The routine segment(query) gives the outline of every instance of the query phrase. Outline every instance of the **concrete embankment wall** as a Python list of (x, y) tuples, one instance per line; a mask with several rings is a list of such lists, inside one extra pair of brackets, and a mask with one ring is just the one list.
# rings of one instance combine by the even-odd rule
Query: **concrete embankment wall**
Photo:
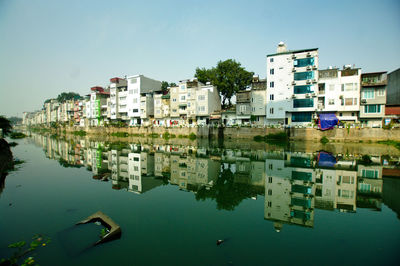
[(322, 131), (316, 129), (310, 128), (291, 128), (289, 131), (289, 135), (291, 140), (311, 140), (318, 141), (324, 136), (330, 140), (351, 142), (370, 141), (393, 140), (400, 141), (400, 128), (390, 129), (392, 130), (387, 130), (379, 128), (337, 128), (332, 130)]
[(326, 137), (331, 141), (352, 142), (369, 141), (393, 140), (400, 141), (400, 128), (396, 128), (388, 130), (377, 128), (338, 128), (331, 130), (323, 131), (313, 128), (292, 128), (288, 129), (268, 128), (252, 128), (248, 127), (228, 128), (210, 128), (206, 127), (192, 128), (186, 128), (140, 127), (123, 128), (105, 127), (90, 127), (86, 128), (76, 127), (68, 127), (64, 128), (59, 128), (58, 131), (66, 130), (68, 134), (75, 131), (84, 130), (89, 135), (110, 135), (118, 132), (132, 134), (130, 135), (138, 134), (145, 135), (156, 134), (161, 135), (166, 133), (173, 134), (177, 136), (182, 135), (187, 136), (192, 133), (201, 138), (211, 138), (216, 139), (220, 138), (229, 139), (249, 139), (253, 140), (255, 136), (264, 136), (270, 134), (275, 134), (281, 132), (286, 132), (289, 136), (291, 140), (302, 141), (319, 141), (322, 137)]

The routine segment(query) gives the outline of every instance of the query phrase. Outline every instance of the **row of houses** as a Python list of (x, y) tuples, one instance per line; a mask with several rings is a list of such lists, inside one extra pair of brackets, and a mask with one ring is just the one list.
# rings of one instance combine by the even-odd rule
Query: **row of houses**
[[(225, 205), (220, 207), (235, 207), (245, 198), (264, 196), (264, 218), (274, 222), (275, 229), (279, 231), (286, 224), (314, 227), (315, 209), (320, 209), (354, 213), (359, 208), (367, 208), (380, 211), (384, 194), (389, 201), (390, 193), (384, 193), (384, 176), (396, 171), (389, 163), (386, 156), (371, 156), (373, 163), (366, 165), (359, 163), (353, 155), (337, 156), (323, 152), (314, 153), (258, 150), (239, 150), (235, 149), (213, 150), (209, 148), (164, 144), (128, 144), (124, 147), (116, 148), (101, 142), (84, 139), (73, 142), (58, 139), (43, 135), (35, 134), (31, 137), (35, 143), (43, 148), (47, 157), (71, 165), (85, 167), (93, 173), (93, 179), (112, 182), (112, 188), (142, 194), (167, 182), (172, 185), (178, 186), (180, 190), (191, 191), (200, 197), (218, 198), (224, 196), (224, 185), (230, 182), (217, 182), (228, 172), (234, 184), (243, 188), (230, 195), (233, 205)], [(251, 193), (239, 194), (247, 188)]]
[(167, 91), (161, 91), (161, 82), (141, 75), (137, 75), (124, 78), (111, 78), (109, 86), (105, 88), (97, 86), (91, 88), (91, 93), (81, 100), (60, 103), (55, 100), (45, 103), (43, 110), (32, 113), (24, 113), (23, 123), (27, 125), (38, 124), (50, 124), (54, 122), (68, 123), (81, 126), (101, 126), (114, 123), (122, 123), (131, 126), (200, 126), (212, 124), (222, 124), (226, 126), (245, 125), (265, 126), (274, 125), (312, 125), (320, 113), (334, 113), (342, 122), (359, 123), (366, 126), (380, 127), (393, 121), (398, 123), (400, 116), (400, 69), (388, 74), (386, 71), (363, 74), (361, 69), (351, 65), (346, 65), (341, 69), (334, 67), (319, 70), (319, 57), (318, 48), (298, 50), (289, 50), (282, 41), (278, 46), (276, 53), (267, 55), (267, 67), (266, 80), (255, 76), (247, 89), (236, 93), (236, 104), (232, 109), (221, 110), (221, 101), (217, 88), (211, 84), (203, 84), (196, 79), (184, 80), (180, 81), (177, 86), (169, 87)]
[(203, 84), (195, 79), (179, 81), (178, 86), (168, 88), (168, 91), (161, 91), (161, 82), (141, 75), (137, 75), (124, 78), (111, 78), (109, 86), (105, 88), (97, 86), (91, 88), (91, 92), (82, 99), (76, 100), (68, 100), (62, 103), (54, 99), (44, 104), (44, 109), (33, 113), (24, 113), (23, 124), (28, 125), (37, 125), (41, 124), (50, 125), (54, 123), (66, 123), (83, 127), (90, 126), (104, 126), (108, 124), (120, 123), (127, 126), (185, 126), (206, 125), (209, 121), (211, 114), (221, 112), (221, 101), (216, 87), (210, 84)]

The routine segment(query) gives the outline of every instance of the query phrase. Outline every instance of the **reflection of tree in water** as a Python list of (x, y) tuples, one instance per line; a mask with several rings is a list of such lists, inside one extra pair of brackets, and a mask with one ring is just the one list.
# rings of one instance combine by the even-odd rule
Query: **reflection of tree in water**
[(215, 199), (217, 203), (217, 209), (221, 210), (222, 209), (231, 211), (235, 209), (244, 199), (249, 198), (256, 196), (259, 189), (256, 187), (249, 184), (239, 183), (234, 183), (234, 175), (230, 169), (223, 169), (218, 178), (214, 186), (209, 189), (203, 187), (197, 192), (196, 196), (196, 200), (204, 200), (208, 198)]

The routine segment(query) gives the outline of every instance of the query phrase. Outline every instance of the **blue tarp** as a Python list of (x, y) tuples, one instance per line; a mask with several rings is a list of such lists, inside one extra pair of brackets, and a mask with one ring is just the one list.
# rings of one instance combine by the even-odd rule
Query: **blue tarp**
[(336, 158), (331, 154), (323, 151), (320, 151), (318, 155), (318, 167), (334, 167), (337, 162)]
[(337, 125), (339, 121), (335, 114), (333, 113), (327, 113), (325, 114), (320, 114), (319, 116), (318, 125), (321, 130), (327, 130), (332, 129)]

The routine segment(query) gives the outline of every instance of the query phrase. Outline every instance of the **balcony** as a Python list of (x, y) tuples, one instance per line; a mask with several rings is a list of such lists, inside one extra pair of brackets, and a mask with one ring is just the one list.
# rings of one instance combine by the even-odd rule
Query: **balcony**
[(361, 77), (361, 84), (363, 87), (372, 86), (382, 86), (387, 85), (387, 72), (381, 72), (377, 73), (370, 73), (362, 74)]

